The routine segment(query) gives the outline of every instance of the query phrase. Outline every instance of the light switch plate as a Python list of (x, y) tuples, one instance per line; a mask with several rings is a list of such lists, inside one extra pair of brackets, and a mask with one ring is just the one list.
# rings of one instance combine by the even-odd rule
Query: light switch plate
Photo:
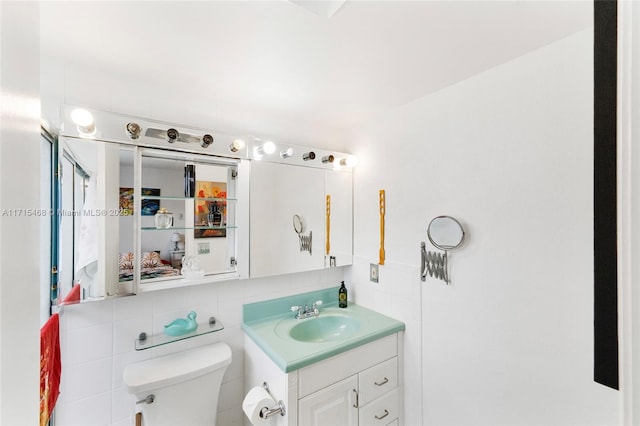
[(209, 254), (210, 252), (210, 244), (207, 242), (203, 243), (198, 243), (198, 248), (197, 250), (199, 255), (204, 254)]
[(379, 265), (377, 264), (370, 264), (370, 281), (373, 282), (378, 283), (379, 281)]

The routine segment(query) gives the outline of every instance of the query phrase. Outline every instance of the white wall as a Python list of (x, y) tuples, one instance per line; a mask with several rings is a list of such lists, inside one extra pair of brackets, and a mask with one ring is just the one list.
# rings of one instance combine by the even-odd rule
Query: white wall
[[(353, 271), (355, 301), (404, 320), (407, 324), (405, 410), (407, 424), (620, 424), (621, 393), (593, 383), (593, 267), (592, 194), (593, 190), (592, 51), (593, 32), (589, 30), (574, 35), (402, 107), (353, 133), (360, 161), (355, 176), (355, 255)], [(469, 235), (464, 248), (451, 253), (451, 286), (432, 278), (419, 282), (420, 241), (427, 241), (426, 228), (432, 218), (445, 213), (460, 219)], [(380, 268), (380, 284), (368, 282), (368, 264), (378, 262), (378, 189), (386, 189), (386, 265)], [(422, 360), (415, 355), (422, 345)], [(415, 408), (422, 403), (422, 418)]]
[(622, 337), (621, 358), (622, 373), (621, 384), (625, 397), (624, 424), (640, 425), (640, 339), (640, 264), (637, 260), (640, 249), (640, 230), (639, 226), (640, 198), (640, 152), (637, 148), (640, 137), (640, 37), (640, 2), (621, 2), (618, 6), (619, 79), (620, 89), (618, 95), (618, 166), (619, 260), (619, 311), (622, 321), (620, 332)]
[(0, 425), (38, 425), (39, 401), (39, 315), (41, 262), (47, 263), (47, 259), (40, 259), (40, 223), (49, 216), (28, 215), (26, 209), (33, 211), (40, 208), (40, 148), (39, 123), (40, 119), (39, 88), (39, 4), (35, 2), (0, 2), (0, 81), (2, 90), (0, 124), (0, 211), (7, 212), (0, 217), (0, 333)]

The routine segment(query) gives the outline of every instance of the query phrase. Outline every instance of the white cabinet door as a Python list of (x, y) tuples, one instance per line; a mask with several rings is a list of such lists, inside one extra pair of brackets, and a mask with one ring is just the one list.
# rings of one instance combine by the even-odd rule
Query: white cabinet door
[(358, 425), (358, 420), (357, 394), (358, 384), (357, 375), (354, 375), (323, 389), (309, 395), (299, 400), (298, 407), (300, 426), (321, 426)]

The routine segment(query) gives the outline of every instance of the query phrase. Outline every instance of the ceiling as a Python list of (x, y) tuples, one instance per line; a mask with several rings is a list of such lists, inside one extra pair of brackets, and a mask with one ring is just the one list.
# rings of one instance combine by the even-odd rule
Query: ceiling
[(272, 118), (340, 130), (353, 126), (564, 37), (592, 26), (592, 2), (585, 1), (347, 1), (329, 18), (284, 0), (269, 1), (208, 1), (42, 2), (41, 7), (41, 52), (44, 57), (92, 66), (129, 81), (162, 88), (168, 92), (197, 98), (201, 101), (214, 100), (219, 104), (260, 111)]

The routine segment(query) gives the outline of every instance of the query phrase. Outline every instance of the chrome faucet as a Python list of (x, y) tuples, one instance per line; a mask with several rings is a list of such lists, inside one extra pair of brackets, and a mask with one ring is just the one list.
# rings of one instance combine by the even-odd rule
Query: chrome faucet
[(319, 316), (319, 311), (318, 306), (322, 305), (322, 301), (318, 300), (312, 304), (311, 309), (308, 305), (302, 306), (293, 306), (289, 309), (293, 312), (296, 312), (295, 319), (301, 319), (306, 318), (315, 317)]

